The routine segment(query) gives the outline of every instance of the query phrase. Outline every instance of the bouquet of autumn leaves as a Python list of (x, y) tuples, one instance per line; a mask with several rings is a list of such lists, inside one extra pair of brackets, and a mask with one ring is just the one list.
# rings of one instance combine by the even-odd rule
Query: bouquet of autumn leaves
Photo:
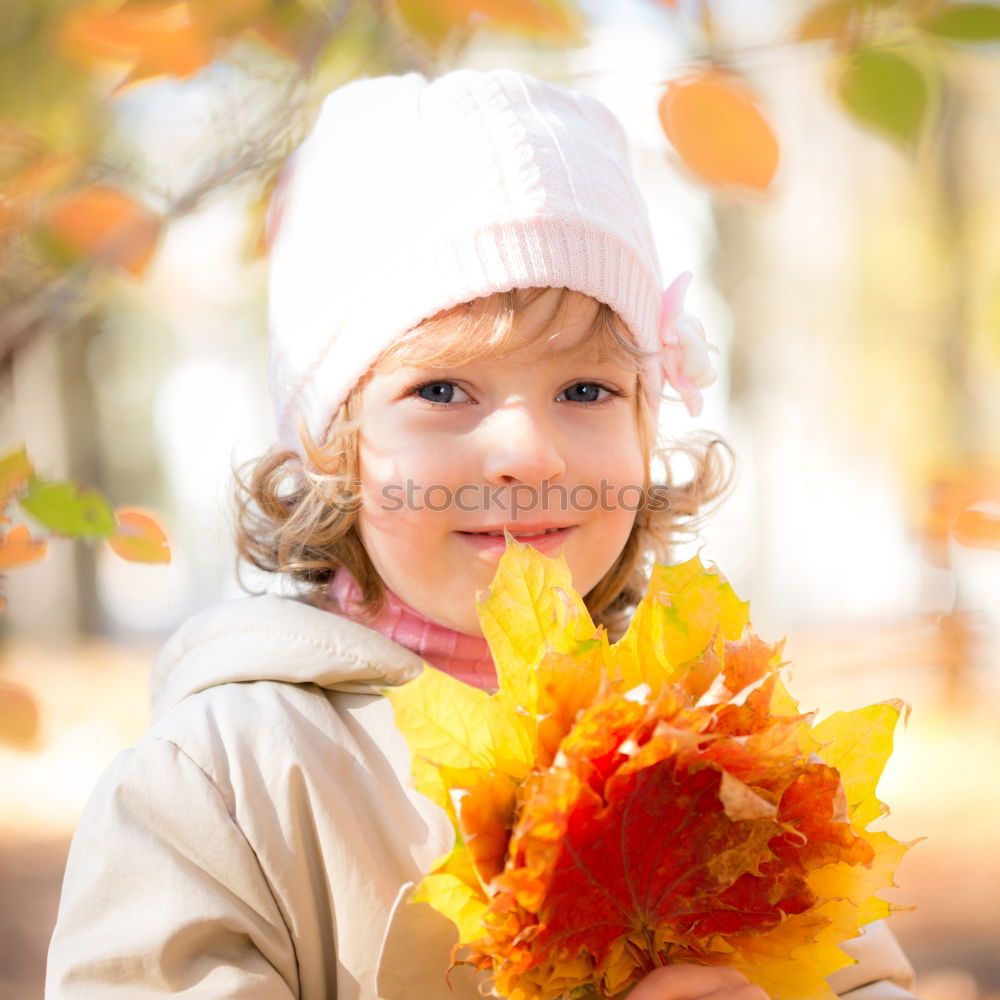
[(867, 826), (887, 811), (873, 794), (888, 755), (902, 703), (882, 703), (814, 722), (790, 696), (780, 677), (782, 643), (768, 645), (749, 630), (748, 607), (722, 578), (695, 558), (678, 566), (655, 565), (650, 584), (624, 636), (615, 644), (592, 621), (562, 559), (548, 559), (510, 537), (479, 616), (498, 670), (499, 691), (491, 695), (428, 667), (415, 681), (387, 693), (412, 754), (416, 787), (448, 811), (456, 831), (455, 849), (434, 867), (411, 898), (428, 903), (455, 923), (460, 937), (452, 958), (490, 972), (493, 990), (515, 1000), (618, 996), (658, 965), (680, 962), (736, 966), (776, 1000), (821, 1000), (835, 997), (824, 978), (852, 961), (838, 946), (893, 909), (873, 892), (893, 884), (892, 872), (908, 846)]

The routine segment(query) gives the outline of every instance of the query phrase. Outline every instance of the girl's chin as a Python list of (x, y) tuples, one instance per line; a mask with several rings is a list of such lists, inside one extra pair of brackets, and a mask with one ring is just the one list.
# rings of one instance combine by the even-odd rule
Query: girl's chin
[(473, 614), (471, 619), (463, 615), (439, 615), (429, 616), (439, 624), (454, 631), (479, 638), (484, 636), (479, 622), (478, 615)]
[(462, 633), (481, 638), (483, 634), (474, 602), (480, 597), (485, 596), (485, 592), (492, 580), (492, 571), (483, 575), (484, 582), (470, 581), (470, 589), (474, 592), (472, 600), (468, 602), (468, 607), (461, 606), (456, 602), (447, 601), (447, 606), (442, 607), (440, 601), (433, 607), (422, 605), (419, 595), (413, 600), (402, 599), (419, 614), (444, 627)]

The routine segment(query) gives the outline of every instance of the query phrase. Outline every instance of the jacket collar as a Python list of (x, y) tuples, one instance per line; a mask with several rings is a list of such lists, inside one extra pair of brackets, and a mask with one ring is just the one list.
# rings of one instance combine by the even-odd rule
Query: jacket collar
[(152, 714), (155, 721), (187, 696), (220, 684), (264, 680), (314, 684), (327, 689), (375, 694), (380, 688), (401, 684), (419, 675), (423, 663), (417, 655), (359, 623), (288, 597), (266, 595), (220, 602), (190, 619), (166, 642), (154, 665), (151, 678)]

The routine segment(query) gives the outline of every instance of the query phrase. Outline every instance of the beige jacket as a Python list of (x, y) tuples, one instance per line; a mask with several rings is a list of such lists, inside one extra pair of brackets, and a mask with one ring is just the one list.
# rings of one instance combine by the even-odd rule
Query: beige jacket
[[(419, 657), (357, 623), (293, 600), (268, 595), (222, 603), (189, 621), (165, 646), (153, 673), (153, 721), (144, 738), (115, 758), (88, 800), (73, 840), (48, 961), (45, 1000), (153, 1000), (168, 996), (204, 1000), (469, 1000), (480, 996), (468, 974), (459, 969), (444, 982), (454, 927), (424, 905), (400, 903), (402, 892), (454, 843), (445, 813), (408, 787), (409, 754), (378, 686), (401, 684), (420, 672)], [(907, 998), (912, 971), (887, 929), (877, 924), (850, 946), (860, 963), (836, 974), (833, 988), (858, 1000)]]

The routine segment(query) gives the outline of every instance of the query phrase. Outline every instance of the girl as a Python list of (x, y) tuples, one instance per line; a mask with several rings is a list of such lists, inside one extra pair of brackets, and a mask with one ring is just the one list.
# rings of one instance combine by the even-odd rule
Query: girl
[[(712, 372), (701, 328), (680, 309), (686, 277), (663, 295), (652, 235), (618, 122), (595, 100), (516, 72), (458, 70), (431, 81), (418, 74), (356, 81), (329, 95), (312, 133), (291, 162), (272, 205), (271, 388), (283, 444), (258, 462), (241, 486), (239, 545), (244, 558), (299, 584), (296, 597), (260, 596), (220, 604), (190, 621), (167, 643), (153, 671), (153, 722), (145, 738), (114, 760), (86, 806), (72, 845), (48, 966), (48, 1000), (187, 998), (471, 1000), (483, 985), (459, 968), (446, 979), (454, 926), (424, 905), (406, 902), (407, 890), (453, 843), (444, 813), (409, 787), (410, 758), (380, 689), (414, 678), (425, 661), (486, 689), (497, 681), (474, 609), (504, 547), (504, 529), (547, 554), (563, 553), (595, 619), (617, 636), (640, 591), (649, 555), (664, 559), (671, 533), (726, 488), (718, 440), (689, 448), (697, 473), (685, 489), (650, 482), (658, 405), (665, 380), (695, 413)], [(834, 988), (859, 1000), (906, 997), (910, 968), (884, 927), (875, 927), (851, 946), (860, 963), (836, 975)], [(631, 993), (632, 1000), (765, 1000), (736, 970), (679, 966), (650, 973)]]

